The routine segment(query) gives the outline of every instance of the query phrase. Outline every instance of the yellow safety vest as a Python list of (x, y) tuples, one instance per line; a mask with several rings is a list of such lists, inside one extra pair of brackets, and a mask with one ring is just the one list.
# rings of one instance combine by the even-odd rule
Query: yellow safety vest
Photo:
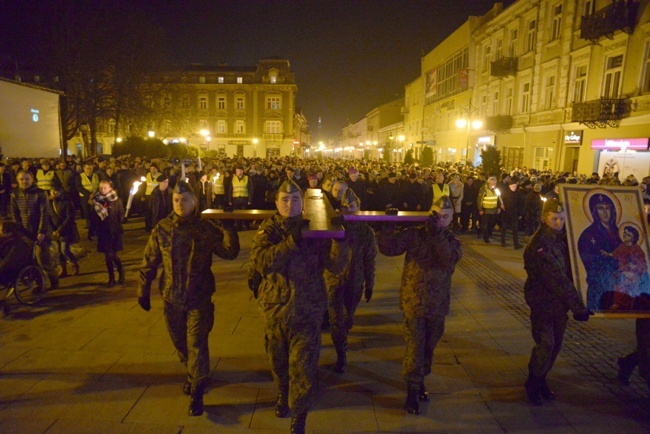
[(450, 192), (449, 185), (447, 184), (443, 184), (443, 186), (442, 191), (438, 185), (439, 184), (434, 183), (433, 185), (432, 183), (433, 197), (433, 202), (435, 203), (437, 199), (443, 196), (450, 196)]
[(241, 180), (236, 176), (233, 177), (232, 182), (232, 187), (233, 195), (232, 193), (233, 198), (240, 197), (248, 197), (248, 178), (245, 174)]
[[(146, 188), (145, 195), (148, 196), (152, 194), (153, 190), (157, 187), (159, 183), (154, 179), (151, 172), (146, 173)], [(156, 178), (161, 175), (159, 173), (156, 177)]]
[(486, 188), (486, 192), (482, 202), (482, 207), (486, 209), (492, 209), (497, 208), (498, 202), (498, 197), (494, 191), (489, 188)]
[[(98, 176), (94, 172), (89, 179), (84, 171), (80, 175), (80, 177), (83, 188), (91, 192), (91, 194), (98, 190), (99, 180)], [(84, 194), (80, 192), (80, 196), (84, 198)]]
[(53, 184), (53, 179), (55, 175), (55, 170), (49, 170), (48, 172), (44, 172), (43, 169), (38, 169), (36, 176), (37, 184), (38, 188), (45, 190), (49, 192), (52, 188)]
[(224, 195), (225, 193), (225, 188), (223, 182), (223, 177), (221, 174), (218, 179), (217, 178), (215, 182), (213, 182), (213, 191), (215, 195)]

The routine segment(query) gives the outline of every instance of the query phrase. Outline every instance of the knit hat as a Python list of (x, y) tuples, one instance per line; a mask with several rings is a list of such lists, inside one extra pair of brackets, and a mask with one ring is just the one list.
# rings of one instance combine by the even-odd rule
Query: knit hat
[(160, 183), (161, 182), (168, 180), (168, 176), (164, 174), (162, 174), (156, 178), (156, 182)]

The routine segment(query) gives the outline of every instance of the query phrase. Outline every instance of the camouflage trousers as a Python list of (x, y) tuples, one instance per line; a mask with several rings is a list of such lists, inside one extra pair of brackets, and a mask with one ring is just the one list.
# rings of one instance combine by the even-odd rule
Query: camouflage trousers
[(208, 344), (208, 337), (214, 322), (214, 304), (210, 303), (199, 309), (186, 309), (181, 305), (164, 302), (165, 321), (173, 344), (181, 361), (187, 365), (188, 380), (194, 386), (204, 385), (207, 380), (210, 370), (210, 360)]
[(345, 351), (347, 348), (347, 335), (353, 325), (354, 314), (358, 306), (363, 292), (363, 285), (358, 288), (354, 288), (352, 284), (349, 284), (328, 288), (329, 309), (329, 318), (331, 335), (335, 348), (339, 351)]
[(402, 374), (407, 383), (412, 384), (419, 384), (424, 382), (425, 377), (431, 373), (434, 349), (444, 333), (444, 325), (445, 317), (441, 316), (433, 318), (412, 318), (405, 315), (403, 321), (403, 326), (406, 343), (406, 349), (403, 364)]
[(294, 414), (306, 412), (311, 408), (313, 397), (313, 388), (317, 379), (317, 372), (321, 342), (321, 321), (322, 315), (315, 321), (304, 322), (298, 325), (289, 325), (284, 321), (271, 319), (267, 321), (265, 331), (266, 349), (272, 368), (272, 372), (275, 382), (279, 389), (285, 389), (289, 391), (288, 399), (289, 407)]
[(532, 336), (535, 343), (528, 366), (530, 374), (537, 377), (541, 377), (546, 376), (551, 369), (561, 349), (564, 334), (568, 320), (567, 314), (559, 315), (554, 315), (547, 312), (533, 310), (530, 315)]

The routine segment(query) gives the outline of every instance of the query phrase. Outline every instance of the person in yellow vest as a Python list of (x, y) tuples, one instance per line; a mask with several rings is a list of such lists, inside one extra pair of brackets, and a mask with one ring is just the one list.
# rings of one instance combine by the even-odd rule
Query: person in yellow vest
[(79, 193), (81, 204), (81, 208), (84, 218), (86, 219), (88, 232), (88, 239), (92, 241), (92, 237), (96, 235), (95, 220), (93, 215), (94, 211), (92, 204), (92, 196), (98, 191), (99, 183), (99, 176), (94, 171), (94, 166), (92, 162), (85, 162), (83, 168), (83, 170), (76, 179), (77, 190)]
[[(233, 176), (227, 194), (227, 199), (228, 205), (235, 209), (247, 209), (251, 204), (253, 193), (253, 185), (248, 176), (244, 174), (244, 169), (242, 165), (237, 165), (235, 169), (235, 176)], [(242, 221), (237, 221), (235, 225), (238, 229), (242, 228)], [(248, 230), (249, 225), (248, 223), (243, 223)]]
[(145, 191), (145, 195), (142, 200), (143, 208), (144, 206), (145, 222), (145, 232), (151, 232), (152, 228), (151, 201), (151, 196), (153, 192), (158, 185), (157, 179), (160, 175), (158, 168), (156, 164), (152, 163), (149, 168), (149, 172), (145, 176), (145, 180), (146, 186)]
[(450, 192), (449, 185), (445, 183), (445, 175), (441, 172), (437, 172), (435, 176), (435, 181), (432, 185), (432, 199), (431, 203), (435, 203), (438, 199), (444, 196), (451, 197)]
[(496, 187), (497, 182), (496, 177), (491, 176), (486, 183), (480, 188), (477, 200), (477, 204), (481, 221), (480, 227), (482, 231), (483, 238), (486, 243), (490, 243), (489, 237), (490, 238), (495, 225), (497, 215), (501, 209), (500, 204), (500, 199), (498, 190)]
[(57, 179), (55, 175), (56, 171), (52, 169), (51, 164), (49, 160), (46, 159), (42, 161), (41, 168), (39, 168), (36, 173), (36, 183), (39, 188), (45, 191), (49, 196), (53, 187), (54, 182), (58, 182), (58, 177)]
[(225, 193), (224, 178), (222, 170), (212, 169), (210, 176), (213, 182), (213, 208), (223, 208)]

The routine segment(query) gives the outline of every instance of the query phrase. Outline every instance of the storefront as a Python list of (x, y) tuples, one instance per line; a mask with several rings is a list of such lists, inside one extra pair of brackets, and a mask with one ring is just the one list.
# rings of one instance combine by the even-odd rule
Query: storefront
[(634, 175), (639, 181), (650, 173), (650, 152), (648, 152), (648, 147), (650, 142), (649, 138), (623, 138), (619, 139), (596, 139), (591, 141), (591, 149), (596, 153), (597, 171), (600, 176), (607, 175), (611, 176), (617, 174), (619, 179), (622, 181), (629, 175)]
[(583, 135), (583, 130), (565, 130), (563, 137), (563, 159), (562, 157), (560, 172), (566, 172), (573, 173), (578, 171), (578, 166)]

